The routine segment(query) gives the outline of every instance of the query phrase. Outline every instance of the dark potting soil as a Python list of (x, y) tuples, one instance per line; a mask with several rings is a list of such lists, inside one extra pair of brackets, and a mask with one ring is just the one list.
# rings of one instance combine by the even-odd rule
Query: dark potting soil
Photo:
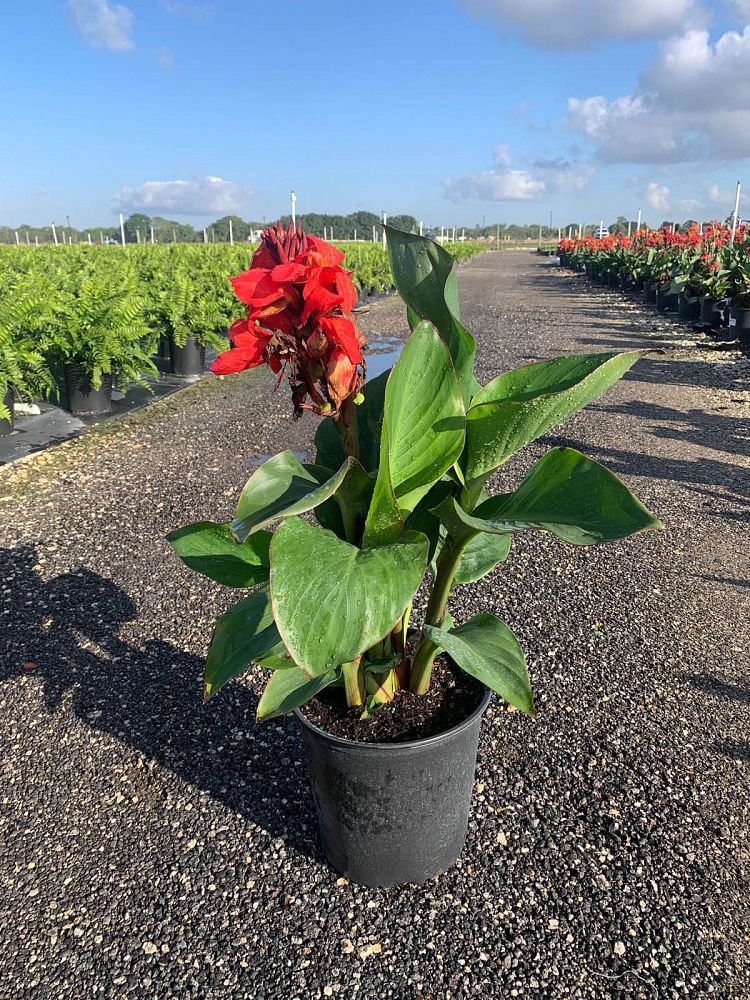
[(334, 736), (355, 741), (394, 744), (423, 739), (443, 733), (458, 725), (476, 709), (482, 698), (484, 689), (480, 682), (459, 670), (443, 655), (435, 660), (429, 692), (419, 696), (406, 690), (399, 690), (391, 703), (383, 706), (367, 719), (360, 719), (358, 710), (347, 709), (342, 688), (327, 688), (300, 709), (309, 721)]

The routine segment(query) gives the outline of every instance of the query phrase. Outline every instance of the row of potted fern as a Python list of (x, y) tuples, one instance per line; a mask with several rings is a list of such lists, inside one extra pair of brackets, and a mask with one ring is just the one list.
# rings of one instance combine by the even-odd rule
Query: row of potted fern
[(739, 338), (742, 345), (750, 345), (750, 227), (739, 227), (733, 237), (730, 229), (718, 222), (704, 227), (694, 226), (683, 232), (673, 232), (667, 228), (659, 230), (639, 230), (631, 239), (621, 234), (597, 239), (593, 238), (562, 240), (559, 245), (561, 263), (586, 272), (589, 277), (610, 286), (641, 293), (647, 303), (655, 304), (660, 310), (676, 312), (680, 319), (702, 323), (717, 337), (729, 340)]

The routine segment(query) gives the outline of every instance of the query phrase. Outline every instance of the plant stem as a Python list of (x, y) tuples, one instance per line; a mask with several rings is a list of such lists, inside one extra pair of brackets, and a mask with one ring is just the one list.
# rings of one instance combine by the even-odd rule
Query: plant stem
[(353, 400), (353, 396), (349, 395), (343, 402), (335, 419), (341, 436), (344, 453), (347, 457), (353, 457), (360, 460), (360, 453), (357, 408)]
[(360, 707), (364, 704), (365, 686), (365, 681), (364, 672), (360, 665), (361, 655), (354, 660), (342, 665), (342, 675), (344, 682), (345, 694), (348, 707)]
[[(425, 614), (425, 623), (439, 627), (444, 623), (448, 599), (457, 567), (464, 549), (468, 541), (468, 537), (465, 542), (457, 543), (451, 540), (447, 540), (437, 563), (437, 572)], [(422, 634), (417, 647), (411, 670), (410, 689), (413, 693), (424, 694), (429, 688), (434, 659), (439, 646)]]

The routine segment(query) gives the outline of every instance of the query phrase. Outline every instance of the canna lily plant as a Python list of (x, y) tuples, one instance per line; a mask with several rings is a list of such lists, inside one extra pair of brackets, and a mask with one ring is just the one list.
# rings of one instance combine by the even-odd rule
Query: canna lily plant
[[(270, 671), (257, 713), (262, 720), (292, 711), (332, 685), (351, 711), (366, 717), (397, 698), (404, 688), (421, 695), (429, 689), (435, 658), (440, 652), (523, 712), (533, 714), (533, 699), (524, 654), (510, 627), (493, 615), (484, 613), (456, 625), (447, 608), (452, 588), (481, 579), (508, 556), (516, 532), (549, 531), (568, 544), (584, 546), (612, 542), (661, 525), (614, 474), (572, 448), (555, 447), (536, 463), (519, 487), (489, 494), (488, 485), (518, 451), (602, 394), (637, 362), (643, 351), (562, 357), (513, 370), (481, 386), (474, 376), (475, 341), (461, 323), (453, 259), (431, 240), (386, 228), (393, 280), (406, 306), (411, 333), (395, 366), (367, 383), (362, 336), (351, 313), (357, 296), (339, 250), (320, 240), (278, 225), (265, 232), (248, 271), (232, 281), (249, 314), (230, 329), (233, 346), (213, 363), (220, 376), (264, 365), (290, 384), (295, 418), (307, 410), (319, 415), (314, 464), (301, 463), (289, 450), (258, 467), (243, 489), (231, 523), (198, 522), (173, 532), (168, 540), (187, 566), (226, 586), (249, 589), (249, 593), (218, 620), (207, 657), (204, 693), (208, 699), (253, 663)], [(423, 582), (428, 593), (423, 622), (414, 624), (411, 609)]]

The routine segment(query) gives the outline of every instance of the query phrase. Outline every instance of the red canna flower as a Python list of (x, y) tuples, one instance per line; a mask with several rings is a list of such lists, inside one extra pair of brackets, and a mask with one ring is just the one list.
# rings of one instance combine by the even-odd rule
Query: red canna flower
[(340, 405), (362, 387), (366, 367), (361, 353), (366, 341), (350, 314), (358, 298), (349, 272), (342, 267), (344, 254), (321, 239), (306, 235), (300, 227), (285, 230), (280, 222), (263, 232), (260, 246), (253, 256), (250, 268), (231, 280), (237, 297), (248, 306), (247, 318), (234, 323), (228, 332), (233, 348), (221, 354), (210, 367), (216, 375), (231, 374), (266, 363), (275, 372), (287, 377), (292, 389), (295, 417), (307, 408), (319, 412), (338, 412)]

